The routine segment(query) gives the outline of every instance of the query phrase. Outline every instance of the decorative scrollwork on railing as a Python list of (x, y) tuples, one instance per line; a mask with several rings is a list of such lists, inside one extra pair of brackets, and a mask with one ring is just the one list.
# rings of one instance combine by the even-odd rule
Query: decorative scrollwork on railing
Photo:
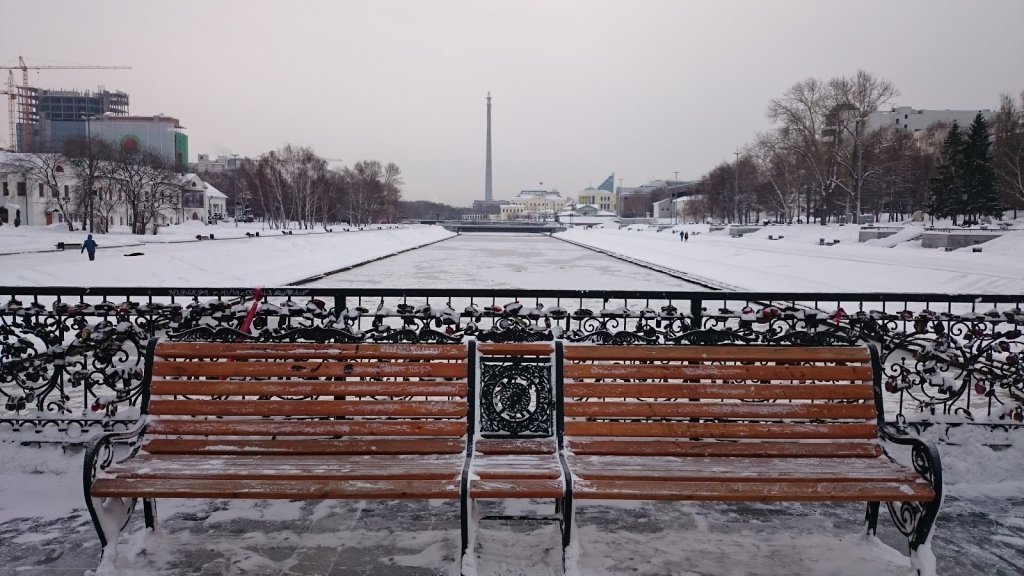
[[(19, 312), (12, 317), (0, 315), (0, 394), (3, 398), (5, 411), (17, 414), (32, 408), (38, 413), (57, 416), (38, 421), (43, 424), (65, 428), (69, 420), (93, 420), (116, 417), (120, 406), (137, 404), (143, 379), (146, 335), (131, 319), (132, 307), (127, 305), (115, 306), (106, 303), (90, 307), (90, 312), (100, 317), (91, 325), (87, 320), (84, 307), (54, 307), (54, 311), (47, 311), (38, 306), (20, 307), (16, 300), (6, 305), (7, 310), (17, 307)], [(17, 428), (27, 420), (16, 416), (8, 422)]]
[(481, 434), (504, 434), (514, 436), (551, 436), (553, 432), (552, 425), (553, 403), (551, 368), (549, 361), (528, 361), (521, 359), (484, 359), (480, 363), (480, 378), (481, 382), (479, 403), (481, 415)]
[(84, 289), (70, 300), (44, 290), (21, 289), (0, 306), (0, 422), (21, 422), (31, 413), (48, 422), (87, 421), (135, 417), (121, 408), (137, 403), (143, 365), (142, 343), (152, 336), (182, 341), (257, 342), (332, 342), (457, 343), (472, 339), (490, 342), (530, 342), (562, 340), (603, 345), (668, 344), (840, 345), (875, 342), (882, 352), (884, 390), (892, 419), (901, 425), (926, 425), (933, 415), (953, 416), (961, 420), (1008, 426), (1024, 422), (1024, 350), (1022, 297), (984, 298), (997, 303), (989, 310), (975, 311), (977, 298), (930, 295), (928, 301), (906, 301), (898, 295), (888, 295), (879, 306), (845, 295), (843, 301), (830, 295), (779, 294), (761, 302), (741, 293), (646, 293), (612, 296), (606, 293), (516, 291), (500, 296), (457, 291), (413, 295), (414, 291), (378, 291), (372, 297), (323, 289), (266, 289), (254, 305), (252, 289), (151, 289), (134, 290), (148, 295), (141, 301), (136, 295), (122, 298)]

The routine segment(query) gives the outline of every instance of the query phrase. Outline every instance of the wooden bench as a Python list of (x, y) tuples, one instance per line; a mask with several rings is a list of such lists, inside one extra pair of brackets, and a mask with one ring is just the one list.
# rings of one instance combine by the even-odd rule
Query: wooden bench
[[(900, 531), (909, 538), (912, 560), (927, 540), (941, 500), (942, 483), (938, 452), (921, 441), (890, 436), (884, 426), (878, 356), (867, 347), (711, 346), (603, 346), (566, 344), (564, 348), (564, 449), (572, 476), (562, 544), (569, 546), (573, 500), (810, 501), (820, 502), (867, 501), (867, 531), (875, 533), (880, 502), (886, 502)], [(880, 438), (912, 446), (915, 471), (889, 460), (880, 442)]]
[(57, 242), (56, 245), (56, 249), (60, 250), (75, 249), (81, 249), (83, 243), (77, 242)]
[[(146, 527), (156, 526), (155, 499), (163, 498), (244, 499), (459, 499), (464, 492), (467, 434), (468, 354), (466, 345), (401, 344), (362, 344), (154, 343), (150, 344), (142, 403), (144, 419), (134, 431), (103, 435), (92, 442), (86, 452), (84, 480), (87, 506), (106, 554), (116, 553), (116, 542), (138, 499), (142, 499)], [(115, 446), (130, 441), (130, 456), (115, 463)]]

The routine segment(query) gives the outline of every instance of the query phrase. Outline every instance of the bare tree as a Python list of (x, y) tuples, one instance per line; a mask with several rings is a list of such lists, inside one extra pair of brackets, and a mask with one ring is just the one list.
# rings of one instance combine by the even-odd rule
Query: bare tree
[(855, 221), (861, 213), (862, 191), (865, 178), (864, 159), (864, 144), (868, 131), (868, 117), (899, 94), (894, 85), (887, 80), (877, 78), (870, 73), (860, 70), (851, 78), (842, 77), (833, 79), (829, 82), (829, 87), (834, 104), (829, 116), (835, 121), (836, 130), (847, 137), (848, 146), (836, 148), (840, 152), (837, 159), (849, 173), (850, 181), (848, 185), (838, 179), (836, 183), (848, 193), (855, 203)]
[(51, 152), (22, 154), (14, 161), (18, 169), (27, 180), (42, 184), (47, 192), (46, 197), (46, 210), (60, 213), (68, 227), (68, 231), (74, 231), (74, 214), (78, 213), (77, 207), (79, 196), (72, 197), (69, 192), (71, 183), (75, 182), (74, 168), (62, 154)]
[(828, 84), (814, 78), (810, 78), (792, 86), (782, 97), (773, 99), (769, 102), (767, 116), (773, 123), (777, 123), (781, 142), (787, 150), (798, 157), (817, 195), (818, 204), (817, 208), (821, 224), (825, 225), (832, 211), (833, 190), (836, 186), (838, 169), (837, 148), (839, 144), (839, 133), (828, 121), (828, 114), (835, 106), (835, 96)]
[(106, 189), (117, 196), (124, 205), (134, 234), (143, 235), (149, 230), (156, 235), (158, 228), (160, 215), (179, 208), (181, 200), (179, 176), (159, 158), (147, 152), (142, 153), (121, 151), (114, 156), (113, 161), (101, 164), (102, 178), (106, 184)]
[(770, 205), (775, 208), (776, 212), (782, 214), (786, 223), (792, 223), (799, 210), (800, 194), (802, 190), (803, 174), (797, 158), (782, 139), (782, 134), (775, 132), (767, 132), (759, 135), (753, 144), (746, 148), (746, 153), (756, 165), (759, 173), (769, 184), (772, 192)]
[(1014, 207), (1014, 217), (1016, 218), (1017, 207), (1024, 203), (1024, 109), (1024, 90), (1020, 95), (1020, 108), (1009, 94), (1003, 94), (1000, 99), (1000, 105), (992, 124), (994, 135), (993, 149), (995, 174), (1006, 204)]
[(101, 233), (106, 233), (107, 229), (94, 230), (97, 186), (107, 169), (114, 156), (114, 150), (110, 143), (102, 139), (74, 138), (68, 140), (65, 144), (64, 155), (70, 164), (74, 167), (77, 178), (77, 188), (72, 198), (74, 213), (83, 215), (83, 222), (87, 223), (90, 232), (95, 231)]

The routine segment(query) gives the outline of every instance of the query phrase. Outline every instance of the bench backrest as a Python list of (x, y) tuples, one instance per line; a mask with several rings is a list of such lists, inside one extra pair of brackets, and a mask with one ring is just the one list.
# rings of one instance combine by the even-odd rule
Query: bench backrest
[(159, 342), (155, 348), (148, 402), (149, 421), (144, 449), (151, 453), (200, 453), (209, 454), (260, 453), (390, 454), (463, 453), (467, 434), (467, 345), (346, 344), (187, 343)]
[(871, 351), (865, 347), (713, 346), (602, 346), (565, 344), (564, 349), (564, 432), (574, 453), (769, 456), (876, 456), (881, 452), (877, 445), (878, 423)]

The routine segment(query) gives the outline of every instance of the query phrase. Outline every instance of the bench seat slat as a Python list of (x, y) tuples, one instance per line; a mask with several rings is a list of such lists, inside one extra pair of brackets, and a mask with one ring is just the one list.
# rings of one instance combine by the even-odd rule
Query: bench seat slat
[(564, 369), (564, 378), (570, 379), (665, 379), (689, 381), (712, 380), (766, 380), (859, 381), (871, 380), (872, 375), (870, 365), (806, 366), (802, 365), (729, 365), (681, 364), (630, 364), (587, 363), (583, 364), (565, 364)]
[(632, 481), (661, 480), (745, 482), (774, 480), (801, 482), (848, 481), (914, 481), (920, 478), (918, 474), (882, 458), (866, 459), (826, 458), (705, 458), (599, 456), (573, 456), (568, 460), (574, 475), (582, 479), (603, 479)]
[(470, 481), (469, 489), (471, 498), (560, 498), (565, 494), (564, 484), (561, 479), (476, 479)]
[(466, 349), (464, 345), (430, 344), (353, 344), (311, 343), (214, 343), (160, 342), (155, 351), (155, 356), (166, 358), (313, 358), (335, 359), (354, 358), (379, 359), (466, 359)]
[(150, 413), (154, 415), (235, 416), (314, 416), (318, 417), (339, 416), (424, 417), (461, 417), (467, 414), (466, 402), (446, 401), (379, 401), (309, 400), (174, 400), (155, 399), (150, 402)]
[(443, 479), (455, 479), (461, 472), (463, 461), (460, 455), (428, 456), (335, 456), (328, 459), (321, 456), (273, 456), (263, 455), (203, 456), (143, 455), (107, 469), (107, 475), (118, 478), (235, 479), (399, 479), (420, 480)]
[(98, 478), (92, 486), (91, 493), (94, 497), (192, 498), (231, 499), (458, 499), (460, 491), (458, 480), (253, 480), (239, 479), (223, 480), (201, 479), (138, 479)]
[(205, 380), (168, 380), (154, 379), (151, 385), (151, 394), (156, 395), (222, 396), (381, 396), (408, 397), (412, 396), (451, 397), (467, 397), (467, 382), (417, 381), (410, 382), (392, 381), (345, 381), (294, 380), (272, 381)]
[(609, 346), (577, 345), (567, 344), (564, 348), (564, 356), (567, 361), (588, 360), (610, 360), (625, 361), (632, 360), (714, 362), (720, 361), (737, 362), (870, 362), (870, 354), (865, 347), (815, 347), (759, 346), (746, 345), (738, 346)]
[(220, 377), (323, 377), (350, 378), (405, 378), (418, 377), (441, 378), (466, 378), (468, 372), (466, 363), (394, 362), (336, 362), (332, 361), (314, 362), (216, 362), (203, 361), (175, 362), (158, 360), (153, 363), (153, 376), (199, 377), (203, 376)]
[(466, 434), (466, 423), (455, 421), (389, 420), (334, 421), (326, 420), (253, 420), (159, 419), (148, 424), (147, 432), (154, 435), (213, 436), (437, 436), (460, 437)]
[(776, 439), (869, 439), (877, 437), (877, 424), (857, 423), (825, 424), (792, 423), (776, 424), (754, 423), (707, 423), (677, 422), (584, 422), (570, 421), (565, 424), (566, 434), (572, 436), (648, 437), (697, 438)]
[(572, 454), (613, 455), (689, 456), (744, 457), (796, 457), (833, 458), (876, 458), (884, 453), (879, 443), (869, 441), (855, 442), (737, 442), (676, 440), (672, 439), (636, 440), (582, 438), (570, 438), (565, 441)]
[(390, 438), (357, 440), (283, 439), (268, 440), (254, 439), (173, 439), (153, 438), (144, 443), (144, 450), (151, 454), (191, 454), (214, 455), (249, 454), (268, 455), (357, 455), (361, 454), (378, 455), (409, 454), (463, 454), (466, 442), (462, 439), (432, 438)]
[(474, 476), (485, 479), (535, 478), (539, 479), (550, 478), (560, 478), (562, 474), (562, 469), (559, 461), (554, 454), (522, 454), (518, 455), (478, 455), (472, 461), (472, 472)]
[(627, 383), (615, 382), (587, 383), (565, 382), (565, 396), (569, 398), (684, 398), (707, 399), (747, 399), (751, 400), (790, 399), (849, 399), (874, 400), (872, 386), (861, 384), (749, 384), (731, 383), (709, 384), (685, 383)]
[(769, 404), (742, 402), (716, 403), (676, 402), (575, 402), (565, 401), (565, 417), (646, 418), (673, 417), (728, 419), (772, 419), (776, 418), (795, 419), (854, 419), (869, 420), (875, 418), (874, 404), (796, 403), (775, 403)]
[(709, 481), (701, 482), (668, 481), (575, 480), (573, 487), (574, 498), (583, 499), (725, 501), (748, 501), (771, 502), (796, 501), (929, 501), (934, 499), (934, 493), (929, 485), (923, 481), (905, 482), (730, 482)]

